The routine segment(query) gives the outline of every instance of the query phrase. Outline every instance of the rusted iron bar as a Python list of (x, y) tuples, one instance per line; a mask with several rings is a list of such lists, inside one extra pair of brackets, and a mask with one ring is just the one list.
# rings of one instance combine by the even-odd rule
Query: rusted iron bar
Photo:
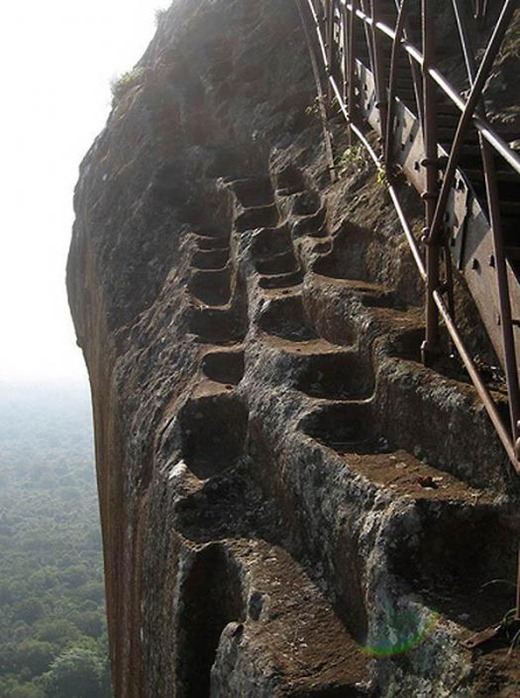
[[(432, 295), (451, 338), (481, 399), (491, 421), (503, 446), (517, 473), (520, 474), (520, 438), (514, 443), (509, 432), (506, 428), (490, 393), (482, 379), (469, 353), (466, 348), (449, 311), (444, 301), (441, 289), (437, 288)], [(415, 239), (400, 203), (397, 192), (390, 183), (386, 188), (394, 205), (420, 275), (422, 279), (426, 281), (426, 270)], [(381, 168), (381, 160), (361, 130), (353, 123), (342, 96), (341, 91), (332, 75), (329, 75), (329, 81), (339, 104), (340, 110), (349, 124), (353, 134), (358, 138), (377, 167)], [(326, 55), (320, 31), (312, 5), (312, 0), (307, 0), (314, 18), (318, 33), (318, 39), (324, 61), (326, 61)], [(421, 66), (423, 61), (422, 54), (414, 47), (410, 47)], [(438, 76), (434, 70), (429, 70), (428, 73), (438, 85)], [(480, 121), (485, 136), (484, 129), (489, 129), (491, 135), (495, 135), (484, 121)], [(459, 103), (463, 102), (450, 85), (446, 83), (453, 92)], [(354, 8), (353, 13), (358, 17), (360, 11)], [(347, 8), (352, 13), (352, 4), (347, 4)]]
[(403, 36), (409, 3), (409, 0), (402, 0), (400, 7), (399, 7), (395, 33), (395, 37), (392, 44), (392, 48), (388, 88), (388, 105), (386, 121), (385, 154), (384, 159), (388, 171), (390, 169), (392, 161), (393, 136), (394, 132), (394, 116), (395, 88), (397, 65), (397, 60), (399, 45)]
[(410, 55), (409, 58), (409, 63), (412, 75), (413, 82), (414, 88), (415, 99), (418, 113), (417, 114), (420, 122), (422, 123), (424, 119), (423, 106), (422, 83), (421, 76), (421, 72), (418, 65)]
[(511, 439), (510, 433), (504, 424), (493, 399), (487, 387), (483, 381), (477, 369), (471, 356), (467, 350), (453, 321), (447, 308), (440, 292), (436, 289), (434, 296), (440, 314), (469, 375), (492, 422), (499, 438), (507, 454), (517, 473), (520, 474), (520, 462), (516, 455), (514, 445)]
[[(520, 156), (514, 151), (509, 146), (491, 127), (487, 121), (477, 114), (473, 114), (473, 124), (499, 155), (514, 169), (517, 174), (520, 174)], [(449, 98), (454, 105), (463, 113), (467, 104), (455, 89), (436, 68), (429, 72), (437, 84)]]
[[(373, 74), (375, 73), (375, 60), (374, 53), (373, 49), (372, 36), (369, 23), (365, 23), (363, 26), (367, 48), (369, 56), (369, 60), (370, 68)], [(360, 0), (359, 4), (361, 9), (367, 16), (371, 16), (365, 8), (365, 2), (368, 0)]]
[[(356, 25), (354, 12), (350, 11), (348, 14), (348, 50), (347, 73), (348, 88), (347, 95), (347, 109), (351, 120), (353, 120), (355, 111), (355, 95), (354, 90), (355, 68), (355, 56), (354, 51), (355, 31)], [(358, 0), (353, 0), (352, 4), (353, 8), (357, 9)], [(349, 138), (352, 139), (352, 128), (349, 131)], [(347, 12), (348, 10), (347, 5), (344, 5)]]
[(316, 15), (318, 23), (319, 28), (322, 35), (326, 34), (326, 11), (325, 2), (321, 0), (315, 0), (316, 11)]
[[(422, 81), (422, 75), (419, 66), (411, 55), (407, 54), (410, 68), (411, 71), (418, 117), (420, 122), (422, 123), (424, 117), (423, 112)], [(404, 42), (406, 42), (409, 31), (409, 23), (406, 17), (403, 33)], [(399, 0), (393, 0), (398, 12), (400, 8)], [(396, 24), (396, 35), (397, 33), (397, 22)]]
[[(426, 277), (426, 270), (413, 233), (409, 225), (398, 197), (396, 189), (390, 184), (387, 184), (387, 190), (394, 205), (415, 262), (422, 280), (425, 281)], [(340, 109), (345, 119), (350, 125), (352, 131), (362, 144), (377, 168), (380, 169), (382, 165), (381, 160), (364, 134), (351, 120), (345, 104), (341, 99), (341, 93), (338, 86), (332, 77), (329, 78), (335, 94), (338, 99)]]
[(449, 243), (446, 239), (442, 248), (443, 254), (443, 258), (445, 269), (445, 275), (446, 279), (444, 283), (445, 292), (446, 292), (448, 300), (448, 306), (450, 314), (455, 324), (456, 324), (456, 310), (453, 278), (452, 261), (449, 247)]
[[(511, 308), (504, 244), (499, 207), (498, 189), (495, 172), (494, 158), (488, 143), (480, 136), (480, 140), (484, 169), (484, 173), (494, 251), (500, 312), (500, 324), (504, 357), (504, 366), (508, 391), (511, 431), (513, 443), (513, 453), (519, 462), (520, 458), (516, 443), (519, 437), (520, 395), (516, 357), (514, 331), (512, 323)], [(520, 621), (520, 546), (519, 549), (519, 564), (517, 574), (517, 593), (515, 618)]]
[[(509, 431), (505, 427), (494, 401), (487, 387), (483, 381), (470, 354), (466, 348), (441, 294), (438, 289), (434, 293), (434, 299), (451, 338), (475, 387), (502, 444), (517, 473), (520, 474), (520, 460), (517, 456)], [(387, 189), (395, 207), (420, 275), (422, 279), (426, 281), (426, 269), (423, 262), (414, 237), (399, 200), (396, 190), (392, 185), (388, 185)], [(381, 168), (381, 162), (377, 154), (362, 132), (356, 125), (351, 123), (351, 128), (365, 148), (376, 166)], [(331, 83), (338, 100), (342, 99), (340, 89), (332, 78)], [(340, 101), (340, 108), (345, 117), (347, 117), (346, 105)]]
[(333, 184), (336, 180), (336, 175), (333, 151), (330, 134), (327, 125), (327, 117), (324, 103), (325, 99), (322, 87), (320, 73), (314, 50), (305, 19), (303, 15), (300, 2), (296, 0), (296, 3), (303, 29), (307, 45), (316, 88), (324, 139), (330, 179)]
[[(520, 393), (512, 318), (507, 266), (504, 245), (498, 188), (493, 153), (489, 144), (484, 139), (480, 133), (479, 138), (482, 157), (490, 224), (493, 242), (497, 286), (500, 314), (500, 323), (506, 380), (508, 388), (511, 429), (514, 441), (519, 437), (518, 422), (520, 418)], [(452, 0), (453, 7), (461, 41), (470, 87), (474, 83), (477, 72), (477, 68), (469, 34), (467, 30), (467, 20), (461, 0)], [(482, 97), (477, 107), (485, 115), (485, 109)]]
[[(520, 175), (520, 156), (514, 151), (507, 144), (490, 126), (486, 121), (477, 115), (473, 115), (473, 123), (497, 152), (516, 172)], [(427, 71), (438, 86), (462, 113), (466, 107), (466, 102), (437, 68), (431, 68)], [(403, 38), (401, 46), (422, 69), (424, 60), (421, 51), (408, 40)], [(393, 40), (395, 36), (395, 31), (382, 22), (377, 22), (377, 28)], [(354, 13), (366, 24), (371, 25), (371, 17), (358, 8)], [(347, 3), (347, 9), (352, 5)]]
[(440, 274), (439, 270), (440, 248), (437, 240), (431, 239), (430, 230), (433, 224), (437, 202), (439, 169), (438, 164), (436, 124), (435, 86), (428, 70), (435, 63), (435, 32), (434, 28), (435, 16), (432, 0), (422, 0), (422, 36), (424, 61), (423, 72), (424, 119), (423, 123), (424, 159), (421, 164), (425, 169), (425, 189), (421, 196), (424, 201), (426, 226), (424, 232), (424, 238), (427, 244), (426, 253), (426, 270), (427, 274), (426, 285), (425, 314), (425, 338), (421, 348), (422, 363), (429, 364), (438, 346), (439, 334), (439, 313), (434, 298), (434, 293), (440, 285)]
[(488, 0), (474, 0), (474, 15), (475, 19), (481, 19), (485, 18), (487, 12)]
[(387, 121), (387, 91), (385, 85), (383, 61), (381, 41), (381, 33), (376, 29), (376, 25), (380, 17), (380, 0), (372, 0), (371, 5), (372, 20), (371, 31), (374, 61), (374, 74), (376, 93), (376, 107), (379, 112), (379, 116), (381, 127), (381, 132), (382, 152), (385, 153), (385, 136), (386, 134), (385, 125)]
[(482, 89), (486, 81), (505, 34), (515, 6), (516, 0), (506, 0), (494, 31), (474, 81), (464, 110), (459, 121), (448, 161), (435, 211), (428, 235), (428, 243), (432, 244), (438, 238), (450, 192), (455, 176), (464, 136), (471, 121), (476, 107), (482, 93)]
[[(468, 30), (468, 21), (466, 12), (464, 7), (460, 0), (452, 0), (452, 4), (464, 58), (468, 79), (471, 87), (475, 79), (477, 67), (471, 43), (471, 39)], [(481, 103), (477, 106), (481, 109)]]
[(343, 50), (342, 61), (342, 93), (343, 99), (346, 103), (348, 100), (348, 47), (349, 43), (348, 32), (347, 11), (345, 5), (341, 4), (340, 6), (341, 18), (341, 25), (340, 29), (342, 37)]
[[(320, 51), (322, 55), (322, 59), (325, 67), (327, 67), (327, 52), (320, 23), (319, 16), (316, 14), (315, 9), (312, 3), (312, 0), (308, 0), (308, 5), (310, 9), (316, 29)], [(295, 0), (297, 3), (298, 7), (300, 7), (299, 0)], [(320, 84), (321, 87), (321, 81)]]
[[(332, 74), (334, 57), (334, 7), (335, 3), (334, 0), (327, 0), (325, 5), (326, 9), (326, 35), (327, 57), (327, 68), (330, 74)], [(327, 84), (327, 109), (330, 110), (332, 98), (332, 93), (329, 82)]]

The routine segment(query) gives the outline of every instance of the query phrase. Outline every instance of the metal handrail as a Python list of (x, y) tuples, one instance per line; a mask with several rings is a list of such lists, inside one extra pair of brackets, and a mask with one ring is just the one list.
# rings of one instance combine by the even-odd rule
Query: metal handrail
[[(515, 419), (520, 413), (520, 388), (516, 367), (517, 361), (512, 323), (512, 317), (507, 270), (499, 205), (499, 198), (495, 164), (490, 146), (479, 132), (479, 141), (484, 169), (486, 190), (489, 212), (489, 218), (493, 240), (493, 245), (497, 274), (497, 284), (501, 319), (502, 340), (505, 350), (505, 369), (509, 391), (509, 398), (511, 405), (511, 430), (513, 435), (518, 436), (518, 426)], [(460, 0), (452, 0), (453, 7), (466, 66), (467, 75), (470, 86), (474, 86), (477, 74), (477, 67), (472, 48), (470, 35), (467, 29), (463, 6)], [(477, 108), (485, 116), (485, 101), (481, 98)]]
[[(519, 175), (520, 173), (520, 156), (495, 132), (487, 121), (478, 115), (473, 115), (473, 124), (483, 135), (494, 148)], [(438, 69), (430, 67), (426, 70), (438, 86), (462, 113), (467, 109), (467, 101), (458, 92)], [(396, 31), (381, 21), (374, 22), (371, 16), (357, 8), (354, 12), (356, 16), (369, 26), (373, 25), (394, 42), (396, 38)], [(422, 52), (408, 40), (402, 39), (399, 44), (423, 70), (424, 68), (424, 58)], [(346, 6), (348, 11), (352, 12), (352, 4), (343, 0), (339, 1)], [(515, 0), (510, 0), (513, 5)]]
[[(318, 42), (329, 84), (352, 133), (361, 141), (378, 168), (387, 167), (391, 177), (389, 137), (393, 128), (394, 100), (390, 98), (384, 121), (381, 113), (381, 135), (386, 141), (382, 157), (376, 152), (352, 118), (353, 78), (352, 60), (343, 61), (349, 68), (349, 74), (343, 77), (343, 90), (339, 89), (332, 62), (333, 51), (330, 45), (333, 40), (334, 7), (340, 6), (339, 20), (348, 15), (351, 43), (353, 18), (360, 19), (371, 33), (373, 43), (378, 31), (393, 40), (392, 63), (389, 80), (389, 96), (393, 97), (393, 81), (395, 77), (395, 53), (399, 45), (420, 67), (423, 76), (425, 95), (423, 126), (427, 149), (425, 161), (427, 184), (424, 194), (427, 224), (424, 239), (427, 243), (425, 265), (390, 178), (388, 189), (420, 274), (427, 287), (427, 302), (426, 325), (430, 330), (428, 340), (435, 344), (438, 316), (441, 317), (496, 430), (498, 436), (516, 471), (520, 474), (520, 458), (517, 427), (519, 416), (517, 369), (512, 334), (502, 333), (511, 413), (511, 433), (505, 426), (494, 401), (461, 337), (455, 322), (452, 309), (446, 305), (443, 295), (444, 288), (450, 281), (449, 262), (445, 261), (447, 284), (441, 284), (439, 274), (440, 246), (437, 241), (439, 226), (443, 218), (450, 186), (448, 182), (457, 170), (457, 151), (466, 127), (471, 121), (478, 131), (484, 157), (490, 167), (489, 151), (490, 147), (520, 174), (520, 158), (490, 126), (483, 113), (476, 112), (483, 86), (503, 38), (513, 6), (512, 0), (505, 0), (500, 17), (479, 69), (470, 80), (470, 95), (465, 100), (437, 69), (432, 54), (433, 46), (428, 56), (428, 43), (431, 39), (432, 21), (427, 27), (423, 21), (423, 53), (402, 35), (406, 12), (406, 0), (397, 3), (398, 19), (396, 29), (390, 27), (375, 16), (363, 10), (356, 1), (338, 0), (307, 0), (316, 27)], [(444, 180), (442, 199), (436, 190), (438, 161), (437, 142), (432, 124), (433, 105), (427, 103), (432, 97), (432, 85), (436, 84), (462, 113)], [(493, 175), (485, 160), (487, 187), (495, 252), (499, 263), (501, 259), (499, 218), (496, 203), (493, 199)], [(510, 326), (504, 289), (504, 275), (502, 271), (498, 291), (502, 320)], [(323, 37), (316, 6), (327, 7), (331, 30), (327, 36)], [(432, 0), (423, 0), (423, 15), (432, 8)], [(373, 50), (369, 55), (373, 72), (377, 72)], [(352, 55), (352, 46), (346, 46), (346, 50)], [(350, 96), (345, 104), (345, 92)], [(379, 87), (378, 100), (382, 96)]]
[(434, 240), (440, 229), (450, 189), (453, 183), (464, 137), (472, 119), (485, 83), (488, 78), (495, 58), (501, 45), (506, 32), (508, 23), (511, 18), (516, 0), (506, 0), (489, 44), (481, 64), (473, 82), (468, 98), (456, 131), (452, 148), (443, 181), (429, 235), (430, 239)]
[(395, 80), (397, 69), (397, 64), (398, 47), (402, 40), (404, 34), (409, 4), (409, 0), (403, 0), (399, 8), (394, 40), (392, 44), (392, 52), (389, 76), (388, 93), (388, 110), (385, 143), (385, 160), (388, 166), (391, 160), (391, 155), (393, 135), (393, 121), (394, 115), (393, 113), (395, 101)]

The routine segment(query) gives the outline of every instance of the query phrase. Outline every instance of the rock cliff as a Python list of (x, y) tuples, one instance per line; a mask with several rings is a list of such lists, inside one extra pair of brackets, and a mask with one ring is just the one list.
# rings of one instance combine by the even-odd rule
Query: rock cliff
[[(84, 352), (92, 387), (113, 675), (118, 698), (174, 696), (271, 697), (516, 695), (520, 688), (518, 665), (501, 647), (486, 655), (472, 654), (459, 641), (494, 622), (513, 605), (517, 531), (517, 494), (510, 468), (473, 388), (452, 361), (428, 370), (418, 362), (422, 332), (421, 287), (395, 213), (379, 178), (356, 148), (348, 148), (344, 126), (330, 123), (342, 175), (331, 185), (308, 52), (295, 3), (284, 0), (179, 0), (159, 18), (157, 33), (140, 63), (117, 86), (109, 122), (83, 161), (75, 198), (76, 219), (68, 266), (69, 297), (79, 343)], [(484, 357), (489, 349), (461, 284), (457, 302), (465, 313), (467, 342)], [(410, 188), (408, 205), (411, 216), (418, 205)]]

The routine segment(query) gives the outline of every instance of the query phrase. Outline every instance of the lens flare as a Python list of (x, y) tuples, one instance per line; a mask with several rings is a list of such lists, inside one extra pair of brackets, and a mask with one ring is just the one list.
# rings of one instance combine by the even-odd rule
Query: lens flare
[(436, 626), (440, 618), (439, 614), (421, 607), (414, 607), (410, 605), (400, 608), (387, 599), (383, 602), (380, 612), (377, 630), (371, 637), (371, 642), (362, 649), (371, 656), (379, 658), (391, 657), (406, 653), (416, 648), (423, 642)]

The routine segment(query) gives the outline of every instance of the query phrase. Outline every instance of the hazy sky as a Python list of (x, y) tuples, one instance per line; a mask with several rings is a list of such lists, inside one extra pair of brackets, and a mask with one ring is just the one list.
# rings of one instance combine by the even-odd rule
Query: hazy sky
[(0, 110), (1, 159), (0, 164), (0, 380), (38, 381), (42, 380), (75, 381), (86, 379), (80, 350), (76, 348), (65, 295), (65, 265), (73, 217), (72, 196), (80, 160), (107, 119), (110, 102), (110, 80), (130, 68), (141, 56), (155, 30), (155, 10), (169, 6), (170, 0), (90, 0), (83, 2), (64, 0), (26, 0), (3, 4), (0, 31), (0, 62), (2, 66)]

